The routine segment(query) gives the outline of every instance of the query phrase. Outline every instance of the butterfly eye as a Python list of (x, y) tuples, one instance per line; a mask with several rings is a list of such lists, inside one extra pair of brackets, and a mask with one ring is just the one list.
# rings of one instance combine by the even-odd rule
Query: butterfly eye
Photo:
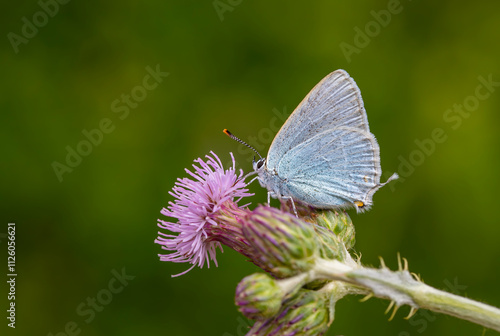
[(260, 169), (264, 164), (264, 160), (259, 160), (257, 163), (257, 169)]

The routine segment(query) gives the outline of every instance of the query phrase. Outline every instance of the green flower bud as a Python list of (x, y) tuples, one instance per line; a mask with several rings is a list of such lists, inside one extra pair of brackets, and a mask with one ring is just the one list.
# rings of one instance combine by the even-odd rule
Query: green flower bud
[(301, 289), (291, 298), (283, 302), (282, 307), (277, 315), (273, 318), (263, 321), (257, 321), (248, 335), (256, 336), (279, 335), (293, 335), (314, 336), (324, 334), (327, 330), (332, 321), (330, 319), (330, 311), (331, 305), (328, 293)]
[(338, 211), (327, 210), (319, 213), (315, 219), (317, 224), (328, 229), (334, 233), (338, 238), (342, 242), (343, 242), (347, 250), (351, 249), (355, 243), (355, 229), (351, 219), (345, 211), (336, 212)]
[(316, 232), (313, 225), (298, 218), (291, 214), (266, 206), (259, 206), (247, 216), (243, 220), (242, 232), (248, 243), (254, 249), (250, 256), (253, 262), (260, 267), (278, 278), (286, 278), (306, 271), (312, 268), (316, 259), (319, 255), (319, 244)]
[(344, 212), (339, 213), (335, 211), (322, 211), (314, 218), (316, 223), (315, 228), (318, 236), (321, 243), (320, 254), (322, 258), (326, 259), (344, 261), (348, 254), (348, 250), (354, 246), (355, 240), (355, 232), (353, 224), (348, 215)]
[(248, 318), (256, 320), (269, 318), (277, 314), (281, 306), (281, 304), (284, 294), (282, 290), (274, 278), (264, 273), (256, 273), (246, 277), (238, 284), (235, 297), (235, 302), (240, 312)]
[(345, 259), (346, 255), (346, 250), (343, 243), (339, 239), (332, 231), (326, 228), (321, 226), (317, 226), (316, 229), (319, 238), (321, 242), (320, 254), (323, 259), (337, 260), (341, 261)]

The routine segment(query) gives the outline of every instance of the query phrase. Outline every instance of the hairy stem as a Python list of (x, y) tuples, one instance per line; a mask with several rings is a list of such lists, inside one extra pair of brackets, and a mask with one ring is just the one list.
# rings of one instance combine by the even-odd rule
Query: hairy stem
[(413, 299), (420, 308), (428, 309), (437, 312), (457, 317), (495, 330), (500, 332), (500, 309), (463, 297), (442, 291), (423, 284), (420, 289), (412, 294)]
[(348, 264), (334, 260), (327, 260), (319, 259), (312, 272), (319, 278), (342, 281), (367, 289), (376, 297), (388, 299), (395, 302), (395, 309), (402, 305), (406, 304), (416, 309), (421, 308), (457, 317), (495, 330), (500, 332), (500, 309), (428, 286), (412, 276), (406, 268), (396, 271), (392, 271), (385, 267), (377, 269), (369, 268), (358, 265)]

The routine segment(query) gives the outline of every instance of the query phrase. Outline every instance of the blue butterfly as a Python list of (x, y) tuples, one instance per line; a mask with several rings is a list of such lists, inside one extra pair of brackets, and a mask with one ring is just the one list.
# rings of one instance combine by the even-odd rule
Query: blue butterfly
[[(331, 209), (355, 207), (357, 211), (367, 210), (373, 205), (372, 198), (374, 193), (388, 182), (399, 177), (395, 172), (385, 183), (380, 183), (381, 171), (379, 145), (370, 130), (360, 91), (354, 80), (343, 70), (336, 70), (328, 75), (315, 86), (289, 117), (272, 142), (267, 157), (253, 162), (253, 168), (261, 185), (268, 190), (268, 204), (271, 197), (285, 200), (290, 199), (296, 214), (294, 200), (316, 208)], [(226, 134), (243, 143), (226, 130)]]

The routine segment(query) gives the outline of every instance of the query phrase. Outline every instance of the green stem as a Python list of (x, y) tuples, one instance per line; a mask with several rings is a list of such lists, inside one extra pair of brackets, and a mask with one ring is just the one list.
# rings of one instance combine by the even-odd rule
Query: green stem
[(423, 284), (420, 289), (411, 294), (415, 302), (420, 308), (428, 309), (437, 312), (457, 317), (495, 330), (500, 332), (500, 309), (463, 297), (442, 291)]
[(407, 304), (414, 308), (421, 308), (457, 317), (495, 330), (500, 332), (500, 309), (472, 300), (436, 289), (427, 285), (416, 279), (405, 268), (398, 271), (392, 271), (385, 267), (377, 269), (367, 268), (349, 261), (345, 263), (334, 260), (319, 259), (312, 271), (317, 278), (343, 281), (359, 287), (367, 289), (376, 297), (388, 299), (395, 302), (395, 308)]

